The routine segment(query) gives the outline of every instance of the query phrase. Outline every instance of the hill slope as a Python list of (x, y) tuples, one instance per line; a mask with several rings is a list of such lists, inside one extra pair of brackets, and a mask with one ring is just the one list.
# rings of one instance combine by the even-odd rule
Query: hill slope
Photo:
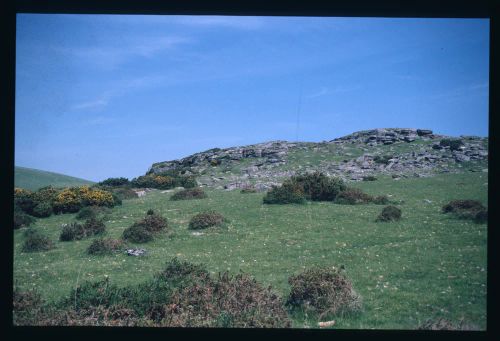
[[(348, 180), (357, 181), (368, 175), (391, 175), (395, 178), (414, 177), (423, 177), (443, 173), (460, 173), (464, 171), (481, 171), (487, 167), (488, 147), (488, 139), (472, 136), (449, 137), (435, 134), (431, 130), (407, 128), (380, 128), (356, 132), (330, 141), (317, 142), (300, 142), (274, 141), (252, 145), (222, 149), (216, 148), (194, 154), (179, 160), (166, 161), (153, 164), (148, 172), (157, 174), (172, 169), (194, 174), (202, 186), (230, 189), (240, 188), (252, 185), (261, 190), (265, 190), (278, 183), (284, 178), (299, 172), (321, 171), (329, 175), (336, 175)], [(447, 144), (451, 140), (456, 140), (460, 145), (451, 147)]]
[(16, 187), (32, 190), (36, 190), (39, 188), (51, 185), (55, 187), (78, 186), (78, 185), (93, 184), (93, 182), (86, 180), (61, 174), (34, 169), (16, 166), (14, 173), (15, 178), (14, 182)]

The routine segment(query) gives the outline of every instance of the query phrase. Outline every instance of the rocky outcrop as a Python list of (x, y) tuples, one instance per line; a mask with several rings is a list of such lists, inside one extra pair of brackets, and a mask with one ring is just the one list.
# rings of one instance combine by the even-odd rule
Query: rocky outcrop
[[(304, 142), (273, 141), (258, 144), (221, 149), (215, 148), (180, 159), (153, 164), (148, 173), (159, 173), (169, 170), (180, 170), (187, 174), (195, 174), (200, 185), (230, 190), (251, 186), (263, 192), (286, 178), (299, 172), (321, 171), (331, 175), (339, 176), (347, 180), (359, 180), (368, 175), (386, 174), (393, 175), (395, 179), (410, 176), (428, 176), (438, 173), (460, 171), (461, 165), (477, 162), (483, 162), (481, 170), (488, 157), (487, 145), (484, 138), (469, 136), (461, 136), (462, 145), (456, 150), (450, 150), (450, 146), (441, 146), (440, 141), (448, 136), (434, 134), (433, 130), (406, 128), (383, 128), (356, 132), (333, 140), (316, 143)], [(351, 154), (355, 149), (357, 156)]]

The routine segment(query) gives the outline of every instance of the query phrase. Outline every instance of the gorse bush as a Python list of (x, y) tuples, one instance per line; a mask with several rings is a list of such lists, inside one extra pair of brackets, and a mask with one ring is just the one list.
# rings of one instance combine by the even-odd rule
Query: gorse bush
[(466, 322), (462, 319), (455, 323), (449, 320), (442, 318), (438, 318), (434, 319), (428, 319), (419, 325), (417, 329), (422, 330), (480, 330), (477, 327)]
[(344, 182), (339, 178), (329, 177), (319, 172), (292, 176), (291, 178), (284, 181), (281, 187), (273, 186), (273, 188), (266, 193), (263, 202), (266, 204), (278, 204), (299, 203), (303, 203), (307, 200), (320, 201), (329, 201), (334, 200), (339, 193), (346, 189)]
[(196, 179), (192, 176), (182, 175), (179, 171), (175, 171), (171, 171), (163, 172), (158, 174), (152, 173), (134, 178), (131, 182), (132, 187), (145, 188), (170, 189), (176, 187), (192, 188), (197, 186)]
[(55, 213), (71, 213), (78, 212), (83, 206), (99, 206), (112, 207), (116, 205), (117, 203), (111, 192), (96, 188), (91, 188), (88, 186), (81, 186), (77, 187), (72, 187), (64, 189), (56, 195), (53, 205), (53, 209)]
[(84, 222), (83, 227), (87, 236), (102, 234), (105, 230), (105, 225), (103, 221), (99, 219), (91, 217)]
[(32, 214), (33, 210), (37, 203), (34, 200), (33, 193), (30, 191), (23, 189), (19, 188), (15, 188), (14, 193), (14, 204), (24, 212), (28, 214)]
[(307, 200), (320, 201), (331, 201), (335, 199), (338, 194), (346, 189), (346, 186), (342, 179), (334, 177), (329, 177), (319, 171), (314, 173), (292, 176), (289, 181), (293, 184), (295, 184), (301, 188)]
[(189, 224), (189, 229), (202, 229), (207, 228), (213, 226), (218, 226), (225, 222), (224, 216), (214, 211), (205, 211), (207, 212), (202, 212), (192, 217)]
[(200, 199), (207, 198), (207, 196), (203, 189), (199, 188), (189, 188), (191, 189), (187, 189), (181, 190), (173, 194), (170, 198), (170, 200), (181, 200)]
[(94, 240), (87, 249), (87, 253), (93, 255), (100, 255), (109, 254), (118, 251), (122, 248), (124, 244), (122, 240), (109, 238), (104, 239), (100, 238)]
[(462, 145), (463, 147), (464, 143), (460, 140), (454, 139), (456, 140), (450, 139), (442, 139), (439, 144), (443, 147), (447, 147), (446, 146), (450, 148), (450, 150), (459, 150)]
[(53, 242), (46, 236), (42, 234), (38, 231), (33, 229), (29, 229), (24, 233), (25, 239), (22, 249), (23, 252), (33, 252), (46, 251), (54, 248)]
[(344, 270), (325, 267), (316, 267), (304, 271), (297, 275), (290, 276), (288, 280), (291, 288), (286, 304), (294, 308), (300, 307), (307, 311), (310, 311), (318, 314), (320, 319), (327, 315), (340, 315), (358, 312), (362, 309), (362, 301), (360, 297), (353, 288), (350, 280), (347, 276)]
[(390, 203), (390, 202), (389, 198), (385, 195), (380, 195), (372, 198), (372, 202), (375, 204), (380, 205), (386, 205)]
[(273, 186), (266, 194), (263, 199), (263, 204), (288, 204), (293, 203), (302, 204), (306, 202), (305, 193), (304, 195), (303, 189), (299, 186), (290, 182), (285, 182), (280, 186)]
[(456, 217), (461, 219), (465, 219), (472, 220), (476, 223), (486, 223), (488, 219), (488, 213), (486, 207), (482, 205), (482, 203), (476, 200), (455, 200), (451, 201), (442, 207), (442, 213), (452, 213)]
[(385, 222), (393, 221), (397, 221), (401, 219), (401, 210), (395, 206), (391, 205), (384, 207), (382, 211), (378, 217), (377, 217), (376, 221)]
[(363, 176), (362, 179), (364, 181), (375, 181), (378, 179), (374, 176), (370, 175), (368, 176)]

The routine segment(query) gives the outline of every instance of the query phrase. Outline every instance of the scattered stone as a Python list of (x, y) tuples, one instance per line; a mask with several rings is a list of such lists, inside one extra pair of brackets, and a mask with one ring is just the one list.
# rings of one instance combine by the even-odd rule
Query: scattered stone
[(333, 319), (332, 321), (318, 322), (318, 326), (321, 328), (324, 328), (332, 326), (336, 323), (335, 322)]
[(126, 252), (128, 256), (140, 256), (145, 254), (146, 252), (146, 250), (144, 249), (128, 249), (124, 252)]

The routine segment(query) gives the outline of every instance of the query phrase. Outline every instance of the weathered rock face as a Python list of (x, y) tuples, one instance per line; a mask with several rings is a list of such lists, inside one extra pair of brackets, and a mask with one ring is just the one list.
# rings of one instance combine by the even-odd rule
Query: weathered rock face
[(412, 142), (419, 138), (424, 139), (432, 139), (440, 137), (433, 134), (432, 130), (405, 128), (380, 128), (378, 129), (360, 131), (331, 141), (329, 142), (340, 143), (350, 142), (355, 143), (362, 141), (366, 144), (373, 146), (379, 144), (389, 145), (399, 141)]
[[(195, 174), (200, 185), (230, 190), (243, 188), (251, 185), (258, 190), (264, 191), (280, 183), (285, 178), (300, 172), (320, 171), (330, 175), (339, 176), (347, 180), (359, 180), (368, 175), (386, 174), (393, 175), (395, 179), (410, 176), (429, 176), (437, 173), (461, 171), (461, 165), (468, 165), (472, 162), (483, 162), (481, 170), (487, 164), (488, 152), (485, 138), (466, 136), (459, 137), (463, 144), (458, 150), (450, 150), (450, 147), (440, 145), (441, 139), (450, 137), (434, 134), (432, 130), (405, 128), (383, 128), (358, 132), (326, 142), (313, 143), (305, 142), (274, 141), (252, 145), (221, 149), (215, 148), (180, 159), (153, 164), (148, 173), (160, 173), (172, 169), (181, 170), (188, 174)], [(356, 156), (352, 154), (354, 149)]]

